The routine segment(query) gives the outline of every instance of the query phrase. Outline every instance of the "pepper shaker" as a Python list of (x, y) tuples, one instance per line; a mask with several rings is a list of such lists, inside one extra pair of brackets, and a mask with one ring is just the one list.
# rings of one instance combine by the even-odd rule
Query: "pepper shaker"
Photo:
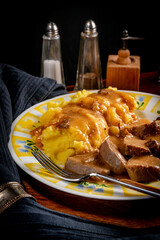
[(41, 67), (41, 76), (51, 78), (57, 81), (57, 83), (61, 83), (65, 84), (62, 59), (61, 55), (60, 36), (58, 32), (58, 29), (55, 23), (51, 22), (47, 25), (45, 36), (44, 34), (43, 37), (42, 52)]
[(99, 49), (98, 40), (98, 34), (97, 30), (96, 25), (93, 20), (88, 20), (85, 24), (84, 28), (84, 32), (81, 33), (80, 43), (79, 56), (78, 61), (77, 72), (75, 90), (90, 89), (98, 89), (102, 88), (102, 81), (101, 66)]
[(123, 45), (121, 49), (119, 50), (117, 55), (109, 55), (108, 58), (107, 66), (107, 70), (106, 77), (107, 75), (106, 83), (106, 87), (112, 86), (113, 87), (117, 87), (118, 89), (127, 90), (134, 90), (139, 91), (140, 73), (140, 56), (136, 56), (130, 55), (130, 52), (128, 48), (127, 49), (127, 44), (128, 40), (143, 40), (143, 38), (129, 36), (128, 31), (124, 29), (121, 39), (123, 41)]

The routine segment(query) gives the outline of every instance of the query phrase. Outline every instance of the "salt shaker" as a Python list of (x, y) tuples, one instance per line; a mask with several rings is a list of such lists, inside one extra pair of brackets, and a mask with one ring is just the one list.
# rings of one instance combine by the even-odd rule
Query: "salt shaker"
[(77, 72), (75, 90), (90, 89), (98, 89), (102, 88), (102, 81), (101, 66), (99, 49), (98, 40), (98, 34), (97, 30), (96, 25), (93, 20), (88, 20), (85, 24), (84, 28), (84, 32), (81, 33), (80, 43), (79, 56), (77, 70)]
[(55, 23), (51, 22), (47, 25), (45, 36), (44, 34), (43, 37), (42, 52), (41, 67), (41, 75), (42, 77), (46, 77), (54, 79), (58, 82), (56, 83), (61, 83), (65, 84), (64, 74), (63, 70), (63, 66), (61, 53), (60, 36), (58, 32), (58, 29)]

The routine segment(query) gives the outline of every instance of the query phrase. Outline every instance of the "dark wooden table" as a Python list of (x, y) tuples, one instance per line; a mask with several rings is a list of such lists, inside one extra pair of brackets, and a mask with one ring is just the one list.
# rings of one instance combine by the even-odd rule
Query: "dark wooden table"
[[(111, 201), (91, 199), (74, 195), (68, 194), (52, 188), (45, 185), (32, 178), (21, 170), (20, 170), (22, 182), (27, 192), (33, 195), (37, 201), (37, 202), (46, 207), (57, 211), (77, 216), (82, 218), (100, 222), (110, 224), (134, 228), (143, 228), (156, 226), (160, 226), (160, 199), (153, 199), (125, 201)], [(160, 84), (157, 80), (158, 76), (158, 72), (154, 72), (150, 73), (142, 73), (140, 83), (140, 91), (157, 94), (160, 95)], [(69, 90), (73, 90), (73, 85), (67, 89)]]

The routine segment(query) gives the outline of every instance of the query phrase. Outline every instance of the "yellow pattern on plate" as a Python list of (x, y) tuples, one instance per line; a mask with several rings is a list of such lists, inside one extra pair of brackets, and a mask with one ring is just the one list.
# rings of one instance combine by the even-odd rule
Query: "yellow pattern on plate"
[[(94, 198), (109, 200), (122, 200), (143, 199), (147, 197), (142, 194), (137, 192), (115, 184), (108, 184), (101, 185), (89, 183), (86, 181), (82, 183), (73, 183), (64, 181), (53, 175), (42, 167), (33, 157), (30, 150), (33, 143), (30, 136), (29, 132), (34, 128), (34, 124), (38, 122), (39, 117), (47, 110), (47, 102), (52, 101), (59, 102), (66, 100), (68, 101), (73, 94), (68, 94), (63, 96), (42, 102), (28, 109), (23, 113), (13, 122), (9, 145), (9, 148), (14, 159), (17, 164), (25, 171), (37, 180), (42, 182), (52, 187), (69, 193), (87, 197)], [(138, 110), (142, 110), (149, 119), (150, 117), (150, 113), (154, 113), (158, 116), (160, 108), (160, 97), (158, 96), (145, 93), (133, 92), (129, 92), (135, 96), (138, 103)], [(160, 188), (160, 181), (148, 184)], [(154, 97), (159, 98), (156, 102), (154, 106), (152, 100)], [(144, 111), (147, 107), (147, 112)]]
[(157, 103), (156, 103), (151, 111), (152, 112), (156, 114), (159, 114), (160, 116), (160, 100), (158, 100)]

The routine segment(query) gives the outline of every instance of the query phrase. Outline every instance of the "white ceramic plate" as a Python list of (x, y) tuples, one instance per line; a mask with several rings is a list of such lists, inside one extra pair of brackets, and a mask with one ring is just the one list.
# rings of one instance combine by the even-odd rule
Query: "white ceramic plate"
[[(15, 161), (21, 169), (34, 178), (43, 183), (54, 188), (68, 193), (86, 197), (107, 200), (134, 200), (148, 198), (148, 196), (118, 185), (110, 183), (105, 184), (101, 185), (92, 183), (85, 182), (79, 183), (72, 183), (62, 180), (51, 174), (40, 165), (32, 155), (30, 151), (31, 146), (29, 145), (31, 139), (30, 135), (30, 131), (33, 125), (37, 122), (39, 118), (47, 109), (47, 102), (52, 100), (59, 101), (66, 100), (70, 100), (70, 96), (75, 93), (57, 97), (37, 104), (28, 109), (18, 116), (13, 123), (10, 137), (9, 146), (10, 151)], [(147, 118), (153, 120), (160, 116), (160, 96), (156, 95), (139, 92), (125, 91), (135, 95), (138, 105), (138, 109), (135, 110), (137, 115), (141, 118)], [(148, 184), (155, 187), (160, 188), (160, 181), (156, 181)]]

